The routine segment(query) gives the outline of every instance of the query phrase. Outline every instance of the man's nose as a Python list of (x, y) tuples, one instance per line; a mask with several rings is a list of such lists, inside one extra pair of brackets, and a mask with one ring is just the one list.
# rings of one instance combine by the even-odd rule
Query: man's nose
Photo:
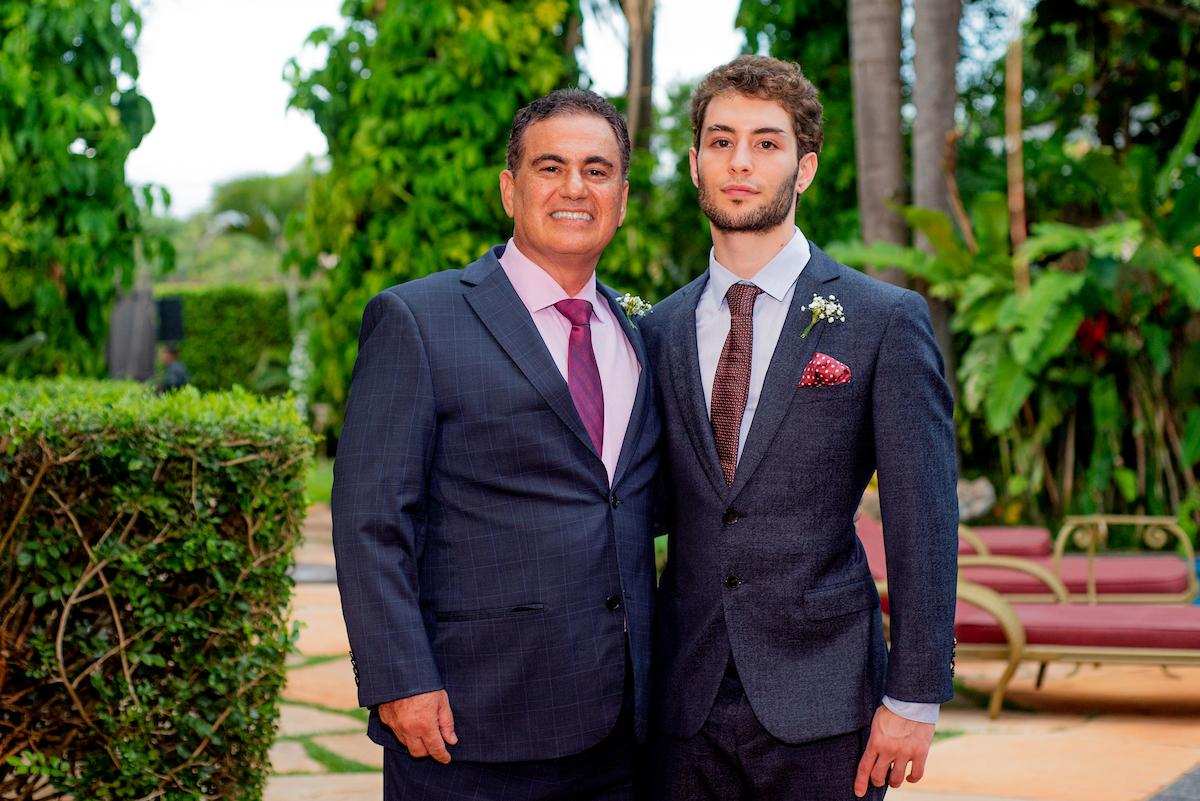
[(735, 145), (730, 163), (730, 170), (738, 172), (748, 172), (752, 169), (751, 146), (749, 142), (743, 141)]
[(560, 187), (560, 191), (563, 196), (569, 198), (576, 199), (584, 197), (586, 193), (585, 183), (581, 171), (577, 170), (568, 170)]

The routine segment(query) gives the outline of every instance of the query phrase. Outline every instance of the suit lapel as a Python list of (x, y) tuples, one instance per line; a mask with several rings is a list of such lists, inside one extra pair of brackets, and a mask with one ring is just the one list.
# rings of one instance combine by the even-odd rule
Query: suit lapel
[(463, 271), (462, 280), (469, 287), (463, 295), (482, 323), (564, 423), (599, 460), (599, 456), (577, 412), (567, 384), (554, 361), (528, 311), (505, 274), (498, 260), (503, 247), (493, 249)]
[(827, 325), (819, 322), (804, 339), (801, 334), (810, 321), (812, 312), (807, 308), (813, 294), (828, 294), (828, 288), (822, 285), (837, 279), (836, 265), (820, 250), (811, 244), (811, 259), (798, 278), (788, 312), (766, 374), (749, 432), (736, 468), (735, 480), (728, 497), (731, 501), (740, 493), (763, 458), (791, 403), (804, 368), (816, 351)]
[(708, 271), (687, 286), (667, 333), (669, 345), (669, 360), (674, 390), (682, 410), (681, 416), (697, 457), (718, 495), (723, 497), (728, 490), (719, 463), (700, 371), (696, 327), (696, 308), (706, 286)]
[(616, 487), (628, 466), (631, 459), (647, 413), (650, 382), (652, 378), (644, 341), (636, 325), (616, 302), (616, 292), (597, 282), (597, 290), (605, 297), (614, 316), (634, 350), (640, 366), (637, 388), (629, 419), (611, 484)]

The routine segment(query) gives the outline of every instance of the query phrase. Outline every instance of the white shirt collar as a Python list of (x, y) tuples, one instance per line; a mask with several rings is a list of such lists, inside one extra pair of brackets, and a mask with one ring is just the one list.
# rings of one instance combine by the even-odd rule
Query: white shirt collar
[(706, 291), (709, 301), (718, 306), (722, 304), (729, 287), (735, 283), (742, 282), (755, 285), (777, 301), (781, 303), (811, 258), (811, 250), (808, 240), (797, 226), (791, 240), (765, 265), (750, 279), (744, 281), (722, 265), (716, 260), (715, 249), (710, 249), (709, 278)]

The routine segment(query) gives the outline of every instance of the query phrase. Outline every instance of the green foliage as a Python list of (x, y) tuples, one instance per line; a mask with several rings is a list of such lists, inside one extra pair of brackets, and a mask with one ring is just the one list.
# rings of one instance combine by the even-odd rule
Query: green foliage
[(492, 245), (506, 241), (512, 229), (499, 200), (498, 175), (503, 168), (510, 119), (522, 105), (556, 88), (578, 84), (578, 72), (564, 41), (569, 15), (579, 13), (576, 0), (468, 0), (453, 4), (432, 0), (385, 4), (369, 0), (348, 0), (342, 7), (348, 23), (341, 34), (324, 27), (313, 32), (308, 42), (329, 48), (325, 64), (310, 73), (293, 62), (288, 71), (293, 88), (292, 106), (310, 112), (329, 143), (330, 170), (315, 181), (301, 224), (293, 234), (294, 257), (306, 273), (319, 273), (317, 307), (308, 315), (314, 371), (313, 398), (329, 405), (335, 426), (344, 403), (357, 344), (356, 334), (366, 300), (387, 286), (444, 269), (465, 266)]
[[(956, 236), (944, 214), (907, 208), (904, 215), (935, 245), (931, 256), (914, 249), (853, 244), (833, 246), (831, 252), (848, 263), (896, 266), (930, 282), (930, 293), (952, 301), (963, 415), (960, 441), (970, 449), (974, 433), (998, 450), (1000, 483), (1012, 516), (1043, 507), (1052, 513), (1129, 510), (1176, 514), (1194, 529), (1200, 495), (1195, 470), (1200, 452), (1200, 331), (1200, 268), (1192, 251), (1197, 239), (1196, 207), (1180, 201), (1200, 193), (1200, 173), (1176, 154), (1194, 148), (1200, 130), (1187, 135), (1160, 164), (1151, 150), (1138, 145), (1121, 154), (1105, 148), (1078, 155), (1079, 171), (1092, 173), (1110, 202), (1120, 206), (1120, 220), (1091, 228), (1052, 222), (1037, 223), (1020, 252), (1010, 256), (1004, 231), (1008, 221), (1003, 196), (982, 194), (973, 207), (972, 230), (979, 245), (973, 251)], [(1014, 265), (1033, 265), (1029, 291), (1016, 291)], [(985, 446), (969, 467), (992, 470), (991, 455)]]
[(158, 297), (178, 297), (181, 301), (185, 337), (180, 342), (180, 359), (188, 369), (193, 385), (202, 390), (223, 390), (238, 385), (261, 394), (283, 394), (288, 388), (288, 364), (292, 343), (286, 294), (281, 286), (184, 286), (165, 284), (155, 289)]
[(268, 750), (274, 738), (287, 654), (296, 638), (287, 616), (292, 583), (288, 575), (304, 512), (305, 473), (314, 438), (286, 400), (262, 400), (243, 392), (203, 395), (191, 388), (160, 397), (138, 384), (61, 380), (0, 384), (0, 674), (0, 737), (8, 763), (0, 773), (0, 797), (29, 797), (44, 778), (55, 788), (46, 798), (109, 799), (160, 798), (169, 801), (260, 798), (269, 769)]
[(818, 89), (824, 110), (825, 139), (816, 180), (801, 197), (797, 212), (799, 225), (808, 237), (818, 242), (841, 240), (857, 235), (858, 219), (851, 69), (849, 55), (848, 2), (841, 0), (742, 0), (735, 24), (745, 34), (748, 52), (758, 52), (764, 45), (773, 56), (799, 63), (805, 75)]
[(160, 237), (171, 244), (175, 257), (171, 264), (161, 266), (155, 277), (183, 283), (212, 285), (229, 284), (260, 284), (277, 283), (282, 280), (281, 259), (276, 243), (263, 241), (226, 228), (212, 212), (202, 211), (182, 220), (167, 216), (157, 217), (145, 216), (143, 225), (148, 234)]
[[(125, 159), (155, 123), (150, 104), (135, 88), (138, 72), (134, 48), (142, 21), (131, 0), (0, 0), (0, 217), (0, 341), (32, 344), (23, 356), (0, 365), (0, 372), (20, 376), (72, 373), (102, 375), (109, 311), (117, 283), (131, 279), (141, 220), (133, 192), (125, 180)], [(162, 241), (149, 237), (141, 243), (145, 258), (169, 258), (169, 247)], [(147, 190), (144, 202), (149, 206), (153, 199)]]
[(634, 151), (630, 174), (630, 198), (626, 220), (601, 258), (597, 274), (607, 284), (621, 291), (634, 293), (653, 303), (663, 299), (706, 269), (711, 242), (707, 220), (699, 208), (696, 189), (691, 180), (688, 151), (692, 141), (688, 108), (693, 85), (681, 84), (670, 93), (668, 109), (654, 116), (651, 151)]

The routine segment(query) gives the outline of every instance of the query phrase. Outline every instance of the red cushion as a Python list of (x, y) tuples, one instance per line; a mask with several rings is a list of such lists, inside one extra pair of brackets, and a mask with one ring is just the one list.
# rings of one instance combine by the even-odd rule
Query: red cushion
[[(983, 540), (993, 555), (1004, 555), (1026, 557), (1050, 556), (1052, 552), (1051, 532), (1045, 528), (1035, 527), (1001, 526), (986, 526), (978, 527), (972, 526), (971, 530)], [(974, 550), (966, 540), (959, 540), (959, 554), (975, 554)]]
[[(1101, 555), (1096, 560), (1097, 591), (1102, 594), (1125, 593), (1179, 593), (1188, 590), (1189, 566), (1180, 558), (1170, 555)], [(1016, 594), (1040, 594), (1049, 592), (1043, 583), (1034, 577), (1007, 568), (971, 567), (960, 570), (963, 576), (1003, 593)], [(887, 575), (882, 524), (864, 513), (857, 519), (857, 531), (864, 548), (872, 574), (877, 579), (885, 579)], [(1070, 554), (1063, 557), (1060, 576), (1071, 593), (1085, 593), (1087, 584), (1087, 557), (1079, 554)], [(1029, 560), (1053, 570), (1052, 560), (1049, 556)]]
[[(1132, 593), (1179, 593), (1188, 590), (1188, 566), (1182, 559), (1169, 555), (1102, 555), (1095, 559), (1096, 588), (1099, 594)], [(960, 571), (963, 577), (991, 588), (1003, 594), (1034, 593), (1048, 593), (1045, 584), (1030, 575), (1006, 568), (990, 567), (965, 567)], [(1083, 593), (1087, 591), (1087, 556), (1070, 554), (1063, 557), (1058, 575), (1071, 593)], [(1053, 561), (1049, 556), (1027, 560), (1040, 564), (1054, 572)]]
[[(1186, 605), (1148, 605), (1012, 604), (1013, 608), (1025, 628), (1028, 642), (1032, 644), (1071, 646), (1181, 649), (1200, 649), (1200, 606)], [(960, 644), (992, 644), (1005, 642), (1003, 631), (991, 615), (967, 603), (959, 602), (956, 612), (956, 635)]]

